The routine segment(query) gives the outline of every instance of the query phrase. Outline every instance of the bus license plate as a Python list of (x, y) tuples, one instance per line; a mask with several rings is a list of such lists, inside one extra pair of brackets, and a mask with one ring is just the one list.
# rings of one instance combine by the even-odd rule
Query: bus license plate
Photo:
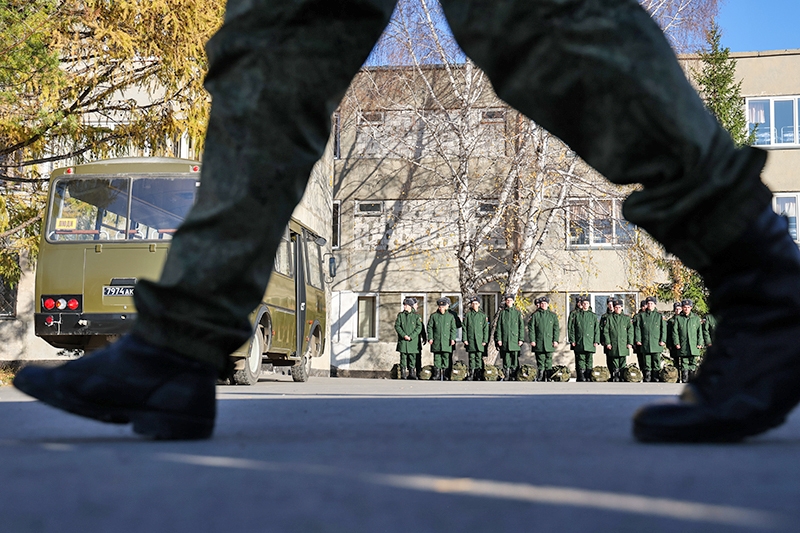
[(103, 296), (109, 296), (132, 297), (134, 292), (134, 286), (103, 286)]

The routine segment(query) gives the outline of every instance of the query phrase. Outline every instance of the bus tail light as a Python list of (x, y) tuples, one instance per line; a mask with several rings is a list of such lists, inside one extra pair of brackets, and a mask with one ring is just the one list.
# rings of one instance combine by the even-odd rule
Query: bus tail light
[(54, 318), (51, 314), (50, 316), (45, 317), (44, 322), (47, 327), (52, 326), (54, 323)]
[(82, 312), (82, 295), (70, 294), (72, 295), (43, 295), (40, 300), (41, 308), (43, 312), (49, 311)]

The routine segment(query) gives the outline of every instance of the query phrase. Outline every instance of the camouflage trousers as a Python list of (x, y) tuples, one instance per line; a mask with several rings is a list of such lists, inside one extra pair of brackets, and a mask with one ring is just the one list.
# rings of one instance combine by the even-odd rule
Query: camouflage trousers
[(484, 358), (485, 352), (468, 352), (468, 366), (469, 370), (482, 370), (484, 367)]
[(410, 369), (419, 367), (417, 360), (420, 354), (412, 353), (404, 353), (400, 352), (400, 368), (405, 368)]
[(537, 368), (539, 370), (551, 370), (553, 367), (553, 359), (552, 361), (553, 353), (551, 352), (536, 352), (535, 356)]
[(576, 351), (575, 354), (576, 367), (576, 371), (582, 371), (591, 370), (593, 367), (593, 356), (595, 352), (584, 352)]
[[(229, 355), (252, 335), (248, 315), (259, 304), (270, 275), (279, 239), (328, 140), (332, 112), (388, 22), (395, 0), (229, 0), (223, 26), (207, 45), (209, 68), (205, 83), (212, 99), (198, 200), (174, 239), (159, 282), (140, 281), (134, 293), (138, 316), (134, 331), (154, 343), (223, 368)], [(488, 76), (499, 97), (566, 142), (582, 158), (615, 184), (642, 184), (624, 203), (624, 218), (646, 230), (695, 270), (709, 265), (715, 254), (732, 243), (772, 199), (758, 177), (765, 160), (764, 152), (751, 148), (737, 149), (692, 89), (660, 29), (634, 0), (442, 0), (442, 5), (459, 45)]]
[(452, 352), (433, 352), (433, 357), (434, 367), (440, 369), (452, 369)]

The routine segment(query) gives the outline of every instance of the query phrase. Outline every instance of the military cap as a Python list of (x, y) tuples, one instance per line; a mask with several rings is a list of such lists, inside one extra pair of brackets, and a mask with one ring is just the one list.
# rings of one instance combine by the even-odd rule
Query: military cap
[(614, 300), (613, 304), (615, 307), (618, 306), (623, 307), (624, 305), (622, 300)]
[(470, 304), (476, 302), (481, 303), (481, 299), (477, 296), (474, 296), (470, 298), (468, 302)]
[(640, 301), (640, 308), (644, 308), (645, 307), (647, 303), (647, 299)]
[(580, 302), (590, 302), (590, 298), (587, 296), (580, 296), (578, 300)]
[(414, 297), (409, 298), (412, 300), (412, 304), (410, 305), (416, 305), (418, 302), (418, 300)]
[(675, 302), (673, 305), (673, 309), (677, 309), (681, 307), (681, 303), (679, 302)]
[(537, 298), (534, 300), (534, 304), (537, 305), (541, 303), (542, 299), (541, 298)]
[(685, 299), (681, 301), (681, 306), (688, 306), (693, 307), (693, 301), (690, 299)]
[(510, 299), (514, 300), (516, 297), (515, 295), (510, 293), (506, 293), (503, 298), (505, 300)]
[(549, 303), (550, 301), (549, 297), (548, 296), (544, 296), (540, 298), (539, 299), (540, 302), (544, 302)]
[(450, 300), (447, 298), (443, 297), (438, 299), (437, 300), (437, 306), (441, 306), (444, 305), (449, 306), (450, 304)]
[(403, 300), (403, 305), (413, 306), (415, 302), (416, 301), (412, 298), (408, 297)]
[(657, 301), (656, 297), (650, 296), (648, 296), (644, 301), (646, 302), (644, 303), (650, 302), (657, 303)]
[(616, 301), (614, 297), (608, 297), (606, 303), (612, 303)]

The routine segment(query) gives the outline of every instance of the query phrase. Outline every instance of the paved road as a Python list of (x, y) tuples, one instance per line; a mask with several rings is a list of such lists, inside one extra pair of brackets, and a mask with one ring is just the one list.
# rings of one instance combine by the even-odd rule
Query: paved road
[(276, 376), (251, 387), (219, 387), (220, 411), (214, 440), (199, 442), (154, 442), (137, 439), (129, 429), (82, 420), (33, 402), (9, 387), (0, 388), (0, 533), (81, 532), (212, 532), (504, 532), (633, 532), (800, 531), (800, 417), (796, 412), (785, 426), (740, 446), (639, 445), (630, 436), (630, 416), (640, 404), (677, 393), (679, 385), (588, 383), (447, 383), (315, 378), (301, 385)]

